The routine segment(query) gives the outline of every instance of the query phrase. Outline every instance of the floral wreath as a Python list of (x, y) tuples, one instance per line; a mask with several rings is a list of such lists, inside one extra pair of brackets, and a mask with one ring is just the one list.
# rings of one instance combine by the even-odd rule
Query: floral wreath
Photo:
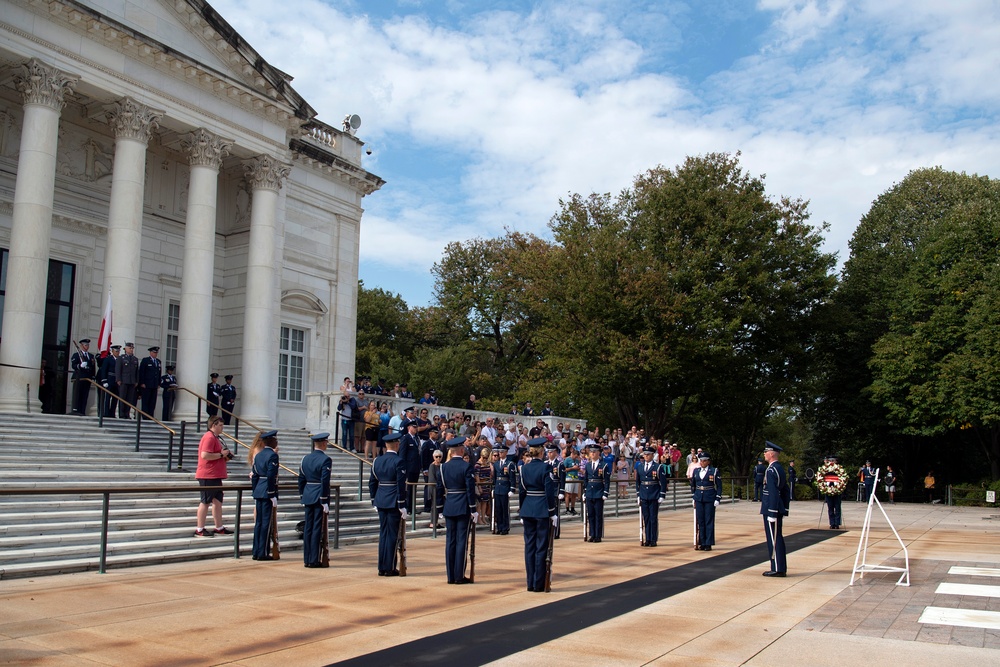
[(834, 496), (841, 495), (846, 489), (848, 482), (848, 476), (845, 469), (841, 465), (834, 463), (830, 463), (820, 466), (816, 473), (814, 480), (818, 493), (823, 495)]

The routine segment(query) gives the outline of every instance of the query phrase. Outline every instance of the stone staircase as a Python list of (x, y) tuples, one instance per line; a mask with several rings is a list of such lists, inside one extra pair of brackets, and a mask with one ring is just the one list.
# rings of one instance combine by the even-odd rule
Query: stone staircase
[[(168, 432), (147, 421), (142, 426), (138, 453), (135, 449), (135, 421), (106, 420), (101, 428), (94, 417), (39, 415), (0, 415), (0, 488), (8, 490), (54, 487), (163, 487), (193, 484), (199, 434), (193, 427), (186, 433), (184, 470), (176, 470), (178, 441), (174, 442), (173, 471), (167, 472)], [(92, 493), (0, 496), (0, 578), (98, 569), (103, 495)], [(141, 494), (115, 493), (110, 496), (107, 560), (108, 568), (234, 555), (233, 536), (216, 536), (210, 539), (193, 537), (197, 492), (163, 492)], [(378, 540), (378, 521), (367, 500), (358, 501), (359, 460), (331, 449), (334, 483), (342, 486), (339, 545)], [(288, 489), (278, 507), (279, 538), (283, 554), (296, 559), (302, 544), (295, 525), (303, 518), (297, 493)], [(286, 467), (296, 471), (300, 460), (312, 447), (304, 430), (279, 432), (279, 454)], [(245, 492), (241, 510), (240, 554), (248, 554), (252, 545), (253, 501)], [(238, 457), (229, 463), (229, 484), (249, 481), (244, 449), (230, 443)], [(224, 505), (224, 523), (232, 529), (236, 524), (236, 492), (228, 492)], [(294, 476), (283, 469), (278, 477), (281, 484), (294, 484)], [(367, 484), (368, 468), (363, 462), (363, 486)], [(430, 534), (426, 527), (412, 535)], [(248, 435), (241, 430), (241, 440)]]

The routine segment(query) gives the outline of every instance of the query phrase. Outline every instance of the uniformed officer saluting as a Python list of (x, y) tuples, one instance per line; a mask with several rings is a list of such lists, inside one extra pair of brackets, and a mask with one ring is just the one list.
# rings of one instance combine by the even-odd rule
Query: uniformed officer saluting
[(406, 508), (407, 491), (405, 463), (398, 453), (399, 443), (401, 436), (400, 432), (390, 432), (383, 438), (386, 448), (386, 453), (374, 459), (369, 479), (368, 489), (373, 508), (377, 509), (379, 518), (378, 569), (378, 576), (400, 576), (396, 563), (397, 547), (401, 518), (405, 520), (409, 514)]
[(527, 590), (531, 592), (545, 592), (546, 560), (549, 530), (554, 530), (558, 523), (559, 519), (556, 513), (557, 495), (557, 483), (546, 464), (541, 461), (542, 449), (546, 442), (546, 438), (540, 437), (527, 442), (530, 460), (521, 467), (519, 492), (520, 518), (524, 528), (524, 549), (527, 584)]
[(767, 577), (786, 577), (786, 549), (782, 534), (783, 517), (788, 515), (788, 488), (784, 470), (779, 461), (779, 453), (783, 450), (776, 444), (766, 441), (764, 457), (768, 464), (763, 485), (761, 507), (771, 563), (771, 569), (762, 574)]
[(298, 476), (298, 490), (301, 497), (301, 503), (305, 508), (305, 518), (303, 532), (303, 552), (304, 566), (308, 568), (317, 568), (328, 567), (328, 563), (322, 563), (320, 543), (323, 532), (323, 525), (328, 519), (332, 461), (326, 453), (330, 433), (323, 432), (310, 436), (314, 449), (301, 460)]
[(652, 460), (656, 450), (648, 446), (643, 452), (643, 461), (636, 464), (636, 480), (637, 502), (640, 508), (642, 523), (644, 530), (641, 546), (656, 547), (658, 538), (658, 517), (659, 505), (666, 493), (666, 475), (661, 474), (660, 466)]
[(469, 521), (478, 521), (478, 514), (475, 510), (477, 501), (472, 465), (463, 459), (466, 437), (460, 436), (444, 442), (450, 451), (450, 459), (441, 466), (441, 477), (438, 483), (438, 497), (444, 497), (443, 513), (446, 523), (446, 564), (447, 580), (449, 584), (462, 584), (473, 583), (465, 574), (465, 555), (468, 541)]
[(510, 527), (510, 518), (509, 499), (513, 494), (513, 490), (516, 479), (516, 463), (507, 458), (508, 450), (504, 444), (499, 443), (493, 447), (493, 451), (499, 458), (492, 463), (494, 480), (493, 497), (494, 532), (501, 535), (508, 535)]
[(715, 543), (714, 529), (715, 509), (719, 506), (722, 493), (722, 482), (718, 469), (710, 465), (710, 457), (708, 453), (703, 451), (698, 456), (700, 467), (693, 472), (691, 482), (698, 534), (698, 543), (694, 550), (710, 551)]
[(586, 541), (598, 543), (602, 541), (604, 525), (604, 501), (608, 498), (610, 486), (611, 467), (601, 458), (601, 447), (596, 444), (588, 445), (589, 461), (581, 467), (580, 473), (584, 491), (584, 500), (586, 504), (587, 520), (587, 536)]

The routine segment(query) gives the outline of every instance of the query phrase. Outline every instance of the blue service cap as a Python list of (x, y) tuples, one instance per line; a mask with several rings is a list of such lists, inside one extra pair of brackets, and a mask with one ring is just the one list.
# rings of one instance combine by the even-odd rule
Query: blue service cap
[(329, 432), (320, 432), (322, 433), (317, 433), (311, 436), (311, 440), (314, 442), (324, 441), (325, 440), (329, 440), (329, 436), (330, 436)]
[(546, 445), (548, 442), (547, 438), (543, 437), (537, 437), (530, 440), (525, 444), (530, 447), (537, 447)]
[(703, 451), (696, 456), (700, 460), (709, 460), (711, 459), (710, 455), (707, 452)]
[(270, 431), (263, 432), (259, 435), (263, 439), (272, 438), (277, 436), (278, 432), (277, 430), (268, 430)]
[(401, 438), (402, 434), (399, 432), (389, 432), (382, 438), (383, 442), (393, 442), (397, 441)]
[(466, 436), (459, 436), (448, 440), (444, 443), (448, 448), (455, 447), (464, 446), (466, 440)]
[(779, 452), (783, 451), (781, 447), (769, 441), (765, 441), (765, 445), (764, 452), (770, 451)]

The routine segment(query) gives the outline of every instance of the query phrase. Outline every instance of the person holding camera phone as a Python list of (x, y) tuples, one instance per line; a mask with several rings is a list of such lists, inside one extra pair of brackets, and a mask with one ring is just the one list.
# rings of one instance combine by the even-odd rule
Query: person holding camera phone
[[(227, 462), (235, 456), (223, 443), (220, 436), (224, 425), (223, 419), (216, 414), (208, 419), (208, 430), (202, 437), (199, 444), (199, 451), (196, 475), (199, 485), (206, 488), (201, 491), (201, 499), (197, 512), (197, 527), (194, 537), (210, 537), (220, 534), (224, 535), (233, 533), (233, 531), (225, 527), (222, 520), (222, 505), (223, 499), (222, 480), (227, 478)], [(214, 533), (204, 530), (210, 504), (214, 521)]]

